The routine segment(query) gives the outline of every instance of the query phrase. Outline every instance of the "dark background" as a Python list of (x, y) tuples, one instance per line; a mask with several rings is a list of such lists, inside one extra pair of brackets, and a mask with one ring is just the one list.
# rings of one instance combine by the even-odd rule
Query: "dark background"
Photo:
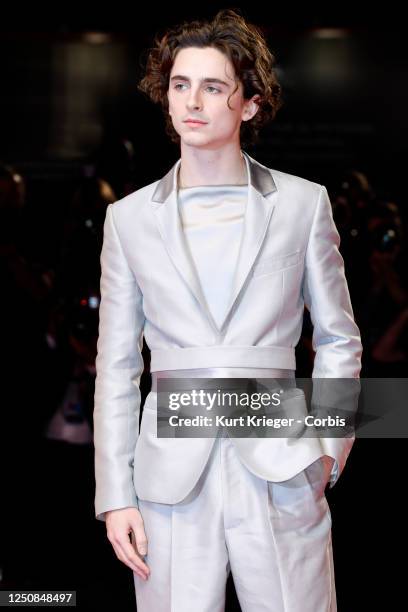
[[(46, 436), (46, 425), (64, 401), (69, 383), (81, 383), (80, 399), (64, 416), (73, 425), (92, 425), (92, 389), (97, 311), (90, 299), (98, 294), (99, 265), (102, 213), (110, 195), (88, 191), (87, 182), (101, 176), (111, 187), (115, 199), (163, 176), (178, 158), (178, 150), (166, 138), (161, 111), (136, 91), (146, 52), (156, 32), (187, 18), (212, 17), (218, 8), (237, 5), (207, 3), (202, 10), (178, 6), (133, 8), (116, 3), (86, 11), (83, 6), (59, 5), (49, 10), (3, 9), (0, 30), (0, 161), (13, 167), (24, 178), (25, 200), (18, 227), (5, 238), (2, 305), (3, 371), (2, 471), (4, 475), (1, 509), (0, 589), (75, 589), (79, 608), (93, 610), (111, 604), (123, 611), (135, 609), (132, 572), (116, 559), (102, 524), (94, 519), (93, 443)], [(317, 8), (239, 4), (247, 19), (262, 27), (277, 59), (278, 74), (286, 102), (255, 148), (245, 149), (264, 165), (327, 185), (333, 203), (342, 191), (344, 176), (353, 169), (365, 175), (377, 200), (395, 203), (402, 223), (406, 227), (408, 96), (405, 22), (391, 3), (369, 11), (353, 6)], [(405, 438), (397, 439), (357, 440), (340, 481), (327, 494), (332, 513), (338, 612), (352, 612), (382, 604), (396, 610), (404, 600), (399, 557), (406, 549), (403, 491)], [(408, 304), (374, 300), (361, 274), (352, 276), (359, 263), (359, 241), (349, 250), (347, 232), (342, 245), (356, 319), (368, 346), (364, 376), (406, 376), (406, 355), (395, 365), (372, 355), (376, 339)], [(307, 369), (309, 325), (306, 320), (298, 361)], [(149, 392), (148, 350), (145, 345), (146, 368), (142, 381), (143, 397)], [(227, 610), (239, 609), (229, 579)], [(401, 256), (395, 269), (403, 290), (406, 285)], [(86, 197), (92, 199), (91, 213), (84, 215)]]

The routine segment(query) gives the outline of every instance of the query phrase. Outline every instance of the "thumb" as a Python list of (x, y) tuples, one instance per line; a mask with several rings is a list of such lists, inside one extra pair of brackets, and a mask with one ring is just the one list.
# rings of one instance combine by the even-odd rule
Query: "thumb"
[(146, 556), (148, 548), (147, 545), (147, 540), (144, 528), (143, 522), (138, 522), (132, 525), (133, 535), (137, 551), (141, 556)]

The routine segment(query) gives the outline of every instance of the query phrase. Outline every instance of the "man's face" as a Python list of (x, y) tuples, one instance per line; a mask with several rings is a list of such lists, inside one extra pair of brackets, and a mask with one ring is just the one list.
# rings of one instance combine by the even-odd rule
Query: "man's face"
[[(226, 102), (236, 86), (233, 65), (227, 57), (217, 49), (211, 47), (201, 48), (190, 47), (180, 50), (176, 56), (170, 75), (168, 92), (169, 112), (175, 129), (180, 136), (182, 144), (205, 149), (215, 149), (230, 142), (239, 142), (240, 122), (252, 118), (258, 109), (254, 99), (248, 100), (243, 99), (243, 87), (240, 81), (237, 91), (229, 98), (229, 108)], [(190, 118), (200, 120), (205, 124), (190, 124), (185, 121)]]

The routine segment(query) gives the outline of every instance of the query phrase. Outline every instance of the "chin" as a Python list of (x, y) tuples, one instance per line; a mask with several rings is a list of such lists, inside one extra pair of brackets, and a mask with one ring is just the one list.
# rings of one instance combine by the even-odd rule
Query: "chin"
[(208, 139), (194, 135), (188, 135), (186, 136), (185, 134), (180, 136), (182, 142), (186, 145), (192, 145), (196, 146), (208, 144)]

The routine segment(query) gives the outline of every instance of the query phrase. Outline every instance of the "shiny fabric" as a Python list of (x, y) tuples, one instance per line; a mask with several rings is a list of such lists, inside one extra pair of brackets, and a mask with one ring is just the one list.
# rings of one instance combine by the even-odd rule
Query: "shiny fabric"
[(178, 191), (178, 204), (183, 230), (208, 307), (216, 323), (221, 326), (227, 307), (232, 288), (233, 276), (239, 251), (243, 221), (247, 202), (247, 185), (218, 185), (185, 188)]
[(325, 475), (321, 459), (317, 460), (291, 479), (281, 483), (271, 482), (258, 478), (241, 463), (235, 448), (229, 437), (217, 437), (204, 470), (191, 493), (181, 502), (171, 505), (139, 500), (139, 506), (148, 540), (148, 551), (145, 559), (152, 572), (146, 582), (133, 572), (137, 608), (138, 612), (223, 612), (225, 608), (225, 590), (228, 574), (232, 571), (236, 591), (242, 612), (337, 612), (331, 530), (331, 515), (324, 491)]
[(295, 349), (291, 347), (273, 346), (258, 346), (214, 344), (209, 346), (189, 347), (156, 348), (151, 350), (150, 370), (152, 373), (159, 370), (198, 369), (209, 367), (223, 368), (256, 369), (287, 369), (294, 370), (296, 366), (296, 360)]
[[(192, 490), (206, 464), (214, 442), (213, 438), (168, 440), (157, 437), (154, 391), (147, 396), (140, 427), (140, 377), (145, 367), (142, 355), (143, 339), (151, 350), (151, 371), (223, 367), (242, 367), (296, 370), (295, 349), (300, 337), (305, 305), (310, 311), (313, 324), (314, 377), (341, 378), (359, 378), (362, 349), (360, 334), (354, 319), (339, 246), (339, 235), (335, 226), (327, 190), (323, 185), (267, 167), (244, 152), (248, 176), (248, 199), (230, 294), (216, 320), (213, 316), (189, 251), (177, 206), (177, 175), (181, 160), (177, 161), (165, 176), (107, 207), (101, 256), (101, 295), (96, 365), (94, 417), (95, 473), (95, 516), (102, 521), (107, 510), (138, 505), (138, 499), (162, 503), (178, 503)], [(237, 438), (233, 441), (240, 459), (254, 475), (275, 482), (287, 480), (325, 454), (337, 461), (330, 482), (332, 487), (343, 471), (354, 438), (251, 439)]]
[(283, 369), (253, 368), (216, 368), (208, 368), (186, 369), (158, 371), (152, 372), (152, 385), (151, 390), (157, 393), (157, 381), (161, 378), (209, 378), (207, 379), (219, 378), (295, 378), (295, 370)]

